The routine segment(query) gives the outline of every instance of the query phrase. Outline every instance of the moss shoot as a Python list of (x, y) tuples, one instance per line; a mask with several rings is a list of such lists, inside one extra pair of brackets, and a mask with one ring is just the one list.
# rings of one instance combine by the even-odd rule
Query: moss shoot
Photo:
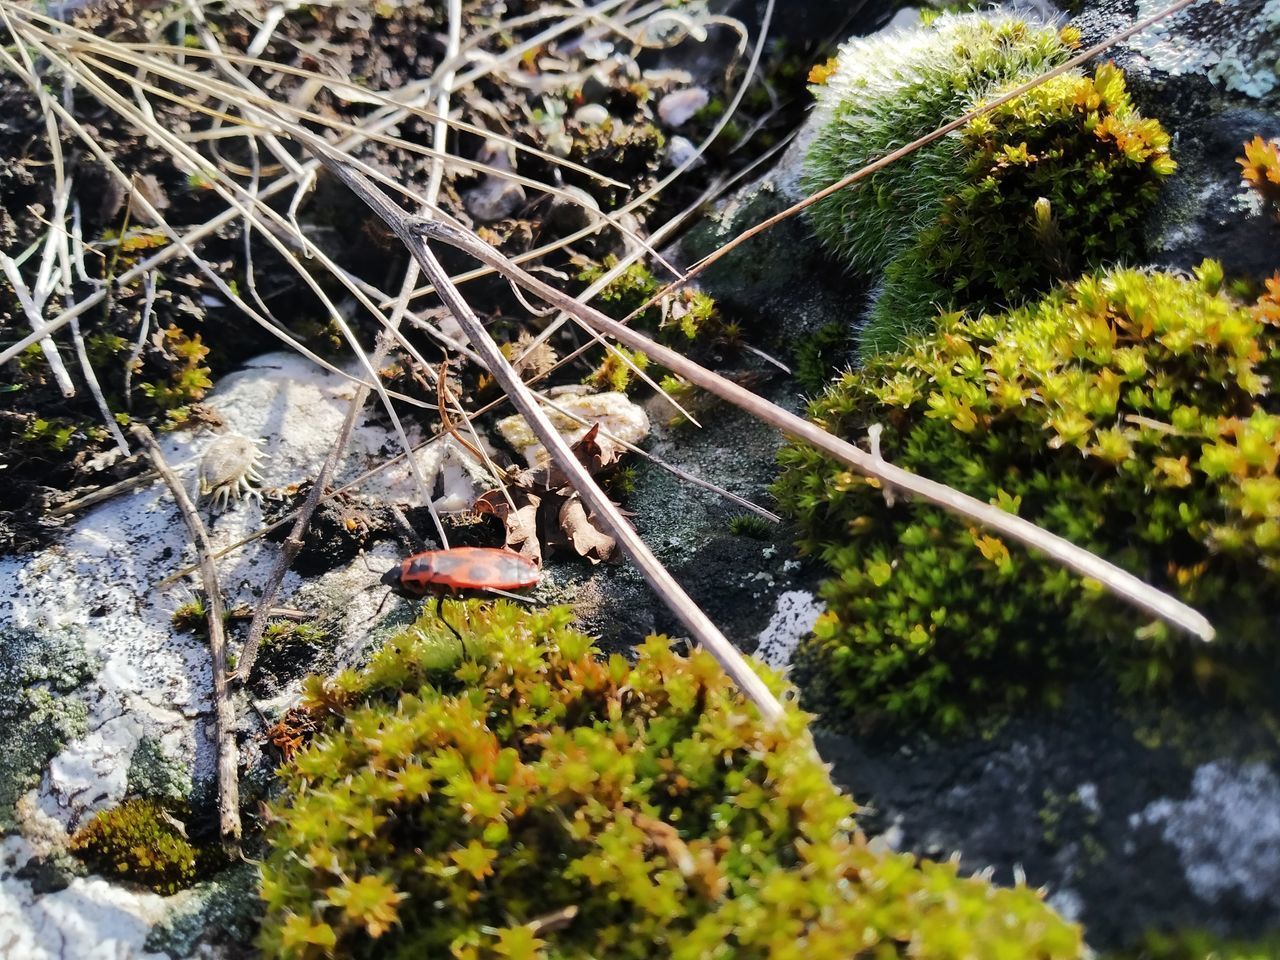
[(454, 604), (446, 615), (463, 629), (473, 660), (456, 662), (435, 618), (425, 618), (385, 646), (364, 669), (308, 683), (305, 704), (322, 731), (282, 772), (287, 786), (273, 810), (261, 890), (266, 909), (260, 947), (269, 956), (451, 956), (457, 958), (848, 958), (851, 943), (880, 958), (1076, 958), (1082, 950), (1079, 928), (1060, 919), (1028, 888), (999, 889), (978, 878), (960, 878), (955, 863), (916, 862), (911, 856), (873, 851), (853, 826), (854, 805), (832, 785), (794, 708), (771, 727), (735, 692), (709, 654), (677, 655), (665, 639), (650, 638), (636, 660), (600, 657), (563, 607), (527, 612), (505, 602), (487, 606)]
[(147, 887), (167, 896), (193, 884), (197, 878), (198, 850), (187, 839), (161, 805), (150, 799), (132, 798), (114, 808), (99, 812), (71, 840), (70, 849), (96, 872)]

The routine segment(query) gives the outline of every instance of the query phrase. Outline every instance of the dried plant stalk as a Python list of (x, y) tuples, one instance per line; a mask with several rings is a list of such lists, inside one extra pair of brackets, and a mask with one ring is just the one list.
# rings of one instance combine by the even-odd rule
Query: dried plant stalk
[(208, 600), (208, 638), (212, 662), (217, 750), (219, 829), (223, 846), (229, 856), (238, 857), (241, 832), (238, 781), (238, 753), (235, 740), (235, 715), (230, 699), (224, 626), (224, 606), (206, 530), (182, 483), (170, 467), (150, 430), (142, 425), (134, 425), (132, 433), (147, 449), (156, 470), (169, 486), (191, 537), (199, 558), (204, 590)]

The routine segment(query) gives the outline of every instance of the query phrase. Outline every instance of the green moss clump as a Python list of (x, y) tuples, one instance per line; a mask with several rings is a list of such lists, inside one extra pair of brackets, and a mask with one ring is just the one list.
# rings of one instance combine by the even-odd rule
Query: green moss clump
[(853, 359), (854, 342), (847, 325), (836, 323), (822, 327), (811, 336), (804, 339), (796, 348), (794, 377), (800, 387), (811, 393), (821, 392), (837, 370), (850, 365)]
[(649, 365), (649, 357), (642, 352), (630, 350), (626, 347), (616, 346), (614, 350), (606, 351), (598, 366), (582, 381), (600, 391), (610, 391), (625, 393), (638, 379), (636, 371), (644, 372)]
[[(713, 298), (698, 290), (683, 288), (669, 294), (642, 312), (633, 323), (637, 328), (655, 331), (663, 341), (677, 346), (724, 336), (729, 325), (723, 323)], [(602, 310), (611, 316), (620, 319), (639, 309), (662, 289), (663, 285), (646, 266), (638, 262), (631, 264), (600, 291), (597, 298)], [(618, 264), (615, 255), (607, 255), (601, 264), (587, 263), (580, 272), (578, 280), (593, 283)]]
[(186, 633), (204, 633), (207, 629), (208, 607), (206, 599), (202, 595), (192, 594), (190, 598), (182, 603), (176, 608), (171, 616), (171, 624), (176, 631)]
[(729, 531), (732, 535), (761, 540), (769, 540), (773, 532), (773, 528), (769, 521), (754, 513), (742, 513), (731, 518), (728, 525)]
[(999, 889), (978, 878), (959, 878), (955, 864), (918, 863), (908, 855), (874, 852), (852, 826), (853, 803), (833, 787), (805, 729), (806, 718), (792, 708), (772, 726), (738, 695), (708, 653), (679, 657), (664, 639), (650, 638), (634, 664), (618, 655), (602, 660), (586, 637), (570, 628), (572, 610), (453, 604), (445, 616), (463, 628), (473, 660), (458, 663), (437, 619), (425, 617), (375, 655), (366, 669), (308, 683), (304, 702), (323, 729), (283, 772), (286, 792), (273, 808), (261, 889), (266, 911), (259, 947), (270, 956), (449, 956), (463, 960), (548, 957), (678, 958), (849, 957), (851, 943), (877, 958), (1076, 958), (1083, 953), (1079, 929), (1055, 916), (1029, 888)]
[[(1060, 281), (1139, 252), (1143, 219), (1155, 200), (1160, 182), (1174, 170), (1167, 134), (1157, 120), (1143, 118), (1131, 104), (1121, 71), (1108, 64), (1089, 77), (1076, 70), (1059, 76), (866, 179), (815, 204), (809, 213), (821, 240), (858, 272), (885, 281), (860, 338), (869, 352), (896, 348), (907, 334), (928, 330), (940, 310), (995, 308), (1024, 301)], [(843, 48), (836, 68), (816, 90), (824, 121), (806, 155), (804, 187), (814, 193), (874, 160), (1070, 58), (1076, 39), (1073, 33), (1015, 18), (978, 15), (941, 16), (930, 26), (908, 33), (852, 41)]]
[(1061, 568), (929, 506), (887, 502), (877, 484), (794, 444), (781, 453), (785, 473), (774, 489), (782, 508), (800, 523), (802, 547), (823, 557), (836, 575), (822, 590), (829, 605), (810, 647), (846, 707), (951, 728), (995, 705), (1010, 707), (1047, 694), (1104, 658), (1128, 690), (1146, 691), (1188, 677), (1248, 694), (1257, 651), (1274, 658), (1274, 591), (1280, 584), (1280, 411), (1268, 388), (1280, 373), (1280, 279), (1270, 281), (1268, 296), (1249, 309), (1221, 293), (1221, 268), (1207, 261), (1196, 279), (1126, 270), (1085, 279), (1019, 311), (970, 319), (946, 316), (937, 332), (846, 375), (810, 407), (813, 418), (840, 437), (861, 438), (871, 423), (885, 424), (882, 453), (889, 461), (1023, 516), (1201, 608), (1219, 628), (1220, 641), (1208, 647), (1173, 635)]
[(197, 874), (198, 851), (168, 818), (164, 807), (150, 799), (132, 798), (116, 807), (97, 813), (71, 840), (70, 849), (95, 871), (146, 886), (158, 893), (169, 895), (193, 884)]
[[(677, 347), (702, 346), (714, 341), (730, 342), (739, 336), (736, 325), (723, 322), (713, 299), (702, 291), (683, 289), (667, 295), (642, 311), (631, 324), (637, 328), (653, 332), (660, 341)], [(602, 311), (621, 320), (645, 305), (663, 286), (647, 267), (638, 262), (631, 264), (599, 292), (597, 299)], [(599, 366), (582, 381), (601, 390), (624, 391), (635, 382), (634, 373), (611, 351), (605, 354)], [(615, 256), (608, 254), (601, 263), (585, 262), (577, 279), (592, 284), (619, 263)], [(643, 371), (650, 362), (644, 353), (619, 347), (618, 351), (626, 355)]]
[(1244, 145), (1244, 155), (1236, 159), (1241, 167), (1243, 179), (1275, 214), (1280, 218), (1280, 143), (1266, 140), (1259, 135)]
[(202, 343), (199, 334), (188, 335), (175, 325), (162, 330), (155, 341), (161, 356), (169, 365), (168, 375), (164, 380), (145, 381), (140, 384), (141, 390), (158, 408), (169, 411), (202, 399), (212, 384), (209, 367), (202, 365), (210, 350)]
[(322, 648), (332, 645), (332, 638), (326, 630), (312, 623), (283, 619), (271, 621), (263, 632), (262, 651), (290, 651), (302, 648), (313, 650)]

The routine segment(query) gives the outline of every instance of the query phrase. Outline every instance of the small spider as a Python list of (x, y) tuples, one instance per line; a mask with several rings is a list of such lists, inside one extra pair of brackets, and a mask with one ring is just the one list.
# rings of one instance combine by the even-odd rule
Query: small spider
[(263, 455), (257, 446), (264, 441), (256, 441), (239, 434), (232, 433), (219, 437), (209, 446), (201, 457), (197, 475), (199, 496), (212, 496), (215, 511), (220, 512), (226, 509), (231, 498), (238, 500), (244, 495), (262, 502), (261, 493), (251, 485), (251, 481), (260, 482), (264, 479), (255, 471)]

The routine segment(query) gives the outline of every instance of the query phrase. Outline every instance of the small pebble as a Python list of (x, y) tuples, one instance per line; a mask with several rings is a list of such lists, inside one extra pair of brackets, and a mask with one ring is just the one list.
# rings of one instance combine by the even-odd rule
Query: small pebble
[(483, 223), (498, 221), (511, 215), (525, 202), (525, 191), (519, 184), (493, 176), (486, 178), (482, 184), (464, 193), (463, 200), (467, 212), (476, 220)]
[(599, 207), (597, 202), (587, 191), (575, 186), (563, 187), (564, 196), (554, 196), (548, 212), (548, 224), (554, 229), (565, 234), (590, 226), (599, 219)]
[(692, 168), (704, 165), (706, 161), (697, 153), (697, 147), (686, 137), (675, 135), (670, 138), (667, 146), (665, 159), (668, 165), (674, 169), (693, 159)]

